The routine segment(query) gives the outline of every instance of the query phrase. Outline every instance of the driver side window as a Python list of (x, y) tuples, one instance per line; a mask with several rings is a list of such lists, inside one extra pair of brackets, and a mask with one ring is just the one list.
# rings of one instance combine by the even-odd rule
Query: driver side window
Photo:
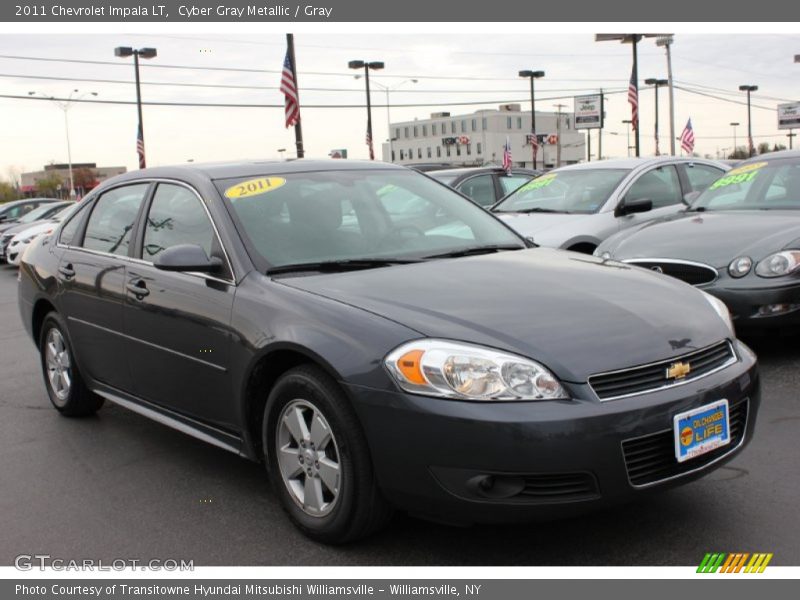
[(641, 175), (631, 187), (625, 197), (627, 202), (644, 199), (652, 199), (653, 209), (661, 208), (680, 203), (682, 198), (682, 194), (677, 172), (674, 166), (668, 165), (653, 169)]

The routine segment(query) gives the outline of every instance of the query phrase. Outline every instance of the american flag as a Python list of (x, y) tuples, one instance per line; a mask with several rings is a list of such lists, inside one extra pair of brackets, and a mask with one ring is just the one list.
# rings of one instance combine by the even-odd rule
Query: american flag
[(691, 119), (689, 119), (680, 137), (681, 145), (682, 149), (689, 154), (693, 153), (694, 147), (694, 143), (695, 139), (691, 122)]
[(300, 121), (299, 100), (294, 71), (288, 50), (287, 49), (282, 72), (280, 90), (285, 95), (285, 128), (294, 126)]
[(538, 136), (534, 131), (530, 136), (530, 142), (532, 146), (533, 167), (535, 170), (539, 148), (539, 143)]
[(628, 92), (628, 101), (631, 106), (631, 126), (634, 130), (638, 130), (638, 87), (636, 79), (636, 74), (634, 69), (632, 69)]
[(512, 156), (509, 138), (508, 137), (504, 146), (503, 157), (503, 162), (502, 167), (507, 173), (511, 174), (512, 166)]
[(146, 168), (145, 150), (142, 125), (143, 124), (139, 123), (137, 134), (136, 149), (138, 156), (139, 164), (139, 168), (142, 169)]
[(375, 159), (373, 143), (372, 137), (370, 129), (371, 129), (371, 124), (369, 122), (365, 140), (368, 147), (369, 153), (369, 159), (373, 160)]

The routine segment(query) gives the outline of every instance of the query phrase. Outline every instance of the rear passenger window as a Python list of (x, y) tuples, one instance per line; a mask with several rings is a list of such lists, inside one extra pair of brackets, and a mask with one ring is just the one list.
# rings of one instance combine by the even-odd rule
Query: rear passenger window
[(145, 228), (142, 259), (151, 261), (164, 250), (175, 245), (192, 244), (201, 246), (209, 257), (212, 256), (215, 237), (215, 232), (201, 201), (194, 192), (182, 186), (171, 184), (159, 184), (150, 207)]
[(87, 224), (83, 245), (86, 249), (124, 256), (128, 254), (131, 237), (131, 232), (137, 215), (149, 185), (145, 183), (115, 188), (103, 194), (95, 204)]
[(494, 204), (496, 200), (495, 193), (494, 184), (492, 175), (481, 175), (470, 178), (458, 186), (459, 191), (469, 197), (478, 204), (485, 207)]
[(62, 228), (59, 239), (59, 243), (67, 246), (72, 245), (76, 241), (75, 237), (77, 233), (83, 218), (87, 211), (87, 207), (91, 204), (88, 201), (84, 206), (77, 210), (77, 211)]
[(690, 184), (693, 191), (704, 191), (716, 180), (724, 174), (724, 170), (702, 165), (692, 164), (688, 164), (684, 167)]
[(680, 203), (682, 199), (681, 189), (676, 169), (672, 165), (668, 165), (650, 170), (641, 176), (631, 187), (626, 196), (626, 201), (633, 201), (643, 199), (648, 199), (652, 200), (653, 209), (664, 207)]

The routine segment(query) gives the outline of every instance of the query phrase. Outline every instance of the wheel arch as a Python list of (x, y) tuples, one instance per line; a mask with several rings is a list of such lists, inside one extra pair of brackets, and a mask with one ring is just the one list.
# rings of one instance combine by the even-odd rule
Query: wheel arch
[[(284, 342), (274, 344), (264, 349), (251, 362), (243, 378), (242, 401), (241, 411), (243, 423), (243, 436), (244, 446), (250, 458), (260, 461), (263, 459), (262, 426), (267, 399), (272, 388), (281, 375), (300, 365), (316, 365), (337, 382), (341, 381), (341, 376), (328, 361), (318, 354), (301, 345), (294, 343)], [(341, 386), (343, 394), (350, 400), (345, 387)]]

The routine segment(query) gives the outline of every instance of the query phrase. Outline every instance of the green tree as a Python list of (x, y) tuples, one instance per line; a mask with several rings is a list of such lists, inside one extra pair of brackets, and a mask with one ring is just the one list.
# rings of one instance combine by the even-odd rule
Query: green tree
[(747, 148), (744, 146), (737, 146), (731, 154), (728, 155), (728, 159), (739, 160), (748, 158), (749, 154)]
[(765, 154), (770, 152), (771, 150), (770, 144), (767, 142), (763, 142), (758, 145), (757, 153), (760, 154)]
[(37, 195), (48, 197), (56, 197), (59, 195), (59, 191), (63, 184), (62, 178), (57, 173), (50, 173), (45, 177), (36, 181), (36, 189)]
[(17, 189), (12, 185), (5, 181), (0, 181), (0, 203), (9, 201), (17, 199), (19, 196)]

